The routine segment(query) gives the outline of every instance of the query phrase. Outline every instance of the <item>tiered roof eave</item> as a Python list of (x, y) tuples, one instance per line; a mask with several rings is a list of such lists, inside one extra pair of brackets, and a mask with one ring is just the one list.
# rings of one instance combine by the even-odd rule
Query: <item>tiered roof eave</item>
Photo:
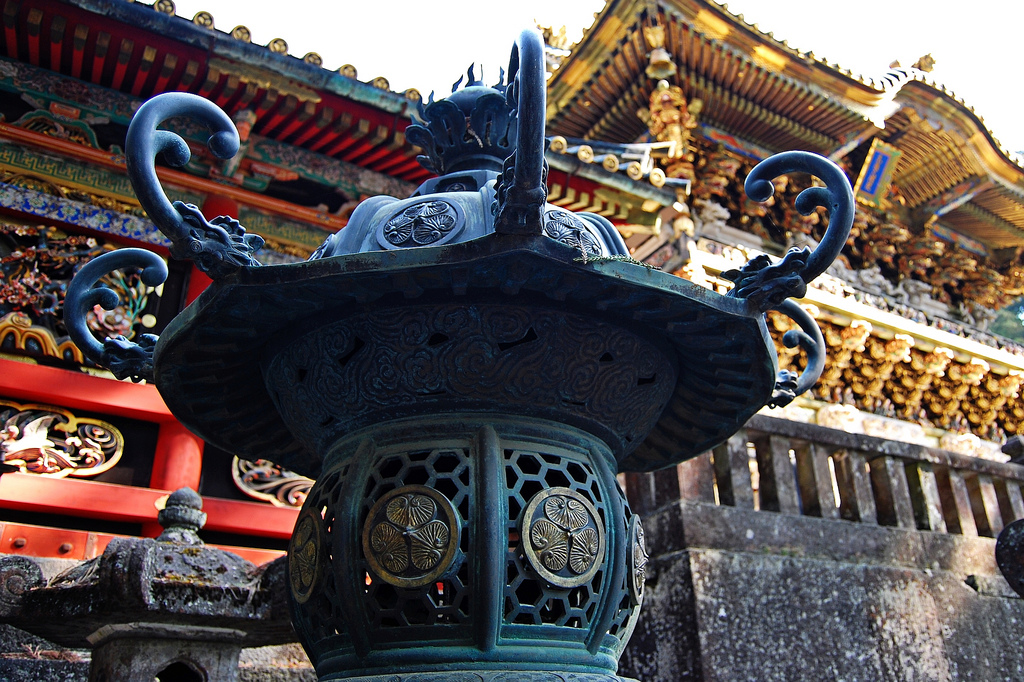
[[(770, 128), (788, 128), (791, 133), (773, 141), (753, 140), (775, 149), (798, 144), (824, 152), (871, 126), (870, 119), (875, 107), (886, 100), (886, 92), (851, 75), (826, 65), (758, 31), (717, 6), (693, 0), (676, 0), (655, 4), (631, 0), (612, 0), (549, 82), (549, 121), (555, 132), (575, 137), (606, 137), (610, 131), (623, 137), (640, 130), (632, 119), (633, 100), (647, 97), (639, 86), (648, 82), (652, 88), (657, 81), (644, 75), (643, 66), (652, 46), (643, 38), (643, 28), (657, 25), (667, 27), (666, 47), (680, 65), (679, 78), (689, 95), (706, 99), (706, 106), (745, 114), (747, 118), (772, 118)], [(608, 109), (608, 97), (620, 105), (602, 120), (586, 110), (593, 105)], [(821, 118), (823, 111), (828, 119), (825, 132), (808, 130), (807, 119)], [(730, 133), (748, 136), (768, 135), (768, 130), (721, 127)], [(587, 123), (574, 125), (566, 121), (571, 118)]]
[(63, 0), (68, 3), (89, 11), (157, 33), (206, 51), (209, 55), (238, 61), (259, 69), (265, 69), (317, 90), (323, 90), (377, 107), (390, 113), (408, 113), (411, 96), (414, 103), (419, 94), (408, 91), (401, 94), (379, 86), (383, 81), (376, 79), (377, 85), (325, 68), (318, 63), (320, 57), (313, 52), (301, 58), (273, 49), (278, 45), (271, 41), (267, 46), (252, 43), (210, 26), (203, 26), (185, 17), (167, 13), (154, 6), (131, 2), (111, 2), (107, 0)]
[[(899, 123), (913, 109), (939, 129), (935, 140), (917, 140), (924, 150), (940, 151), (957, 140), (968, 163), (983, 180), (988, 203), (950, 210), (943, 221), (996, 249), (1024, 244), (1024, 168), (1014, 154), (1003, 147), (970, 105), (916, 68), (898, 68), (871, 82), (776, 39), (722, 5), (707, 0), (611, 0), (549, 81), (548, 133), (585, 139), (632, 143), (648, 132), (635, 111), (643, 109), (658, 80), (644, 73), (652, 47), (643, 30), (656, 25), (665, 29), (665, 46), (678, 69), (669, 83), (681, 86), (688, 100), (702, 99), (701, 125), (733, 135), (770, 152), (804, 148), (839, 159), (874, 136), (884, 141), (898, 135)], [(913, 188), (910, 208), (935, 201), (972, 177), (962, 167), (937, 168), (924, 187)], [(904, 158), (902, 169), (910, 167), (912, 152)], [(904, 179), (898, 170), (893, 182), (900, 186)]]

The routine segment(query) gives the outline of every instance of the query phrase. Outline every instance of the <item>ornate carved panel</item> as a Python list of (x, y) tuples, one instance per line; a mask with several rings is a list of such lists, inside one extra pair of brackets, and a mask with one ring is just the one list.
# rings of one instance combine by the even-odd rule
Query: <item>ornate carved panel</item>
[(0, 453), (3, 463), (17, 467), (21, 472), (59, 478), (68, 476), (85, 477), (97, 475), (115, 466), (121, 457), (124, 447), (124, 439), (119, 430), (110, 424), (96, 419), (78, 417), (68, 411), (58, 407), (35, 404), (22, 404), (0, 399)]
[[(912, 337), (899, 335), (887, 340), (871, 335), (871, 325), (857, 320), (847, 328), (822, 320), (818, 320), (824, 332), (830, 364), (814, 389), (815, 397), (834, 403), (850, 405), (863, 411), (901, 419), (928, 427), (936, 427), (997, 442), (1018, 432), (1024, 422), (1024, 409), (1017, 398), (1024, 381), (1024, 374), (1014, 371), (1002, 375), (994, 373), (985, 361), (976, 358), (965, 362), (956, 360), (952, 351), (941, 346), (923, 350), (915, 347)], [(781, 369), (803, 367), (804, 357), (779, 343), (780, 333), (776, 340)], [(772, 312), (768, 319), (776, 332), (783, 332), (793, 327), (790, 321)]]
[(314, 481), (267, 460), (261, 459), (253, 461), (234, 457), (231, 466), (232, 478), (239, 490), (251, 497), (281, 507), (301, 507), (305, 500)]
[[(22, 355), (54, 357), (68, 362), (83, 363), (82, 355), (67, 338), (67, 332), (63, 322), (63, 301), (68, 282), (83, 264), (113, 248), (98, 238), (67, 234), (53, 227), (10, 224), (0, 224), (0, 352)], [(111, 311), (99, 310), (89, 315), (88, 324), (101, 337), (121, 334), (130, 338), (140, 329), (155, 325), (156, 317), (146, 313), (147, 305), (159, 298), (159, 294), (147, 288), (140, 280), (137, 271), (114, 272), (103, 279), (104, 284), (118, 293), (123, 304)]]

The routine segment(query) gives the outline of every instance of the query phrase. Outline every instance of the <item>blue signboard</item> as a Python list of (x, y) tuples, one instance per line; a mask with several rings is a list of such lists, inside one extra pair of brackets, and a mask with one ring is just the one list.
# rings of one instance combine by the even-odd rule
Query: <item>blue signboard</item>
[(875, 138), (872, 143), (854, 188), (857, 200), (875, 207), (880, 207), (883, 200), (888, 191), (891, 178), (900, 157), (902, 153), (894, 147)]

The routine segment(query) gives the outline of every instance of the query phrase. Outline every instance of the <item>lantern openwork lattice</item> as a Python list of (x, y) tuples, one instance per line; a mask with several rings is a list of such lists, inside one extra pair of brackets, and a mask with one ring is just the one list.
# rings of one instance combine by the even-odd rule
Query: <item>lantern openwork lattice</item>
[[(128, 170), (142, 205), (173, 243), (172, 256), (193, 259), (215, 282), (157, 338), (96, 340), (85, 327), (85, 311), (117, 304), (113, 292), (92, 285), (113, 268), (140, 267), (150, 287), (167, 275), (164, 263), (150, 252), (123, 248), (83, 267), (67, 295), (68, 327), (86, 354), (121, 377), (155, 382), (171, 410), (185, 425), (218, 447), (250, 459), (266, 458), (317, 480), (299, 516), (290, 548), (289, 573), (293, 621), (321, 679), (610, 680), (641, 609), (647, 555), (642, 527), (616, 483), (615, 472), (654, 470), (697, 455), (727, 438), (764, 404), (784, 404), (813, 384), (823, 364), (821, 335), (814, 321), (791, 300), (837, 256), (852, 223), (853, 203), (848, 181), (835, 165), (811, 154), (790, 151), (760, 163), (748, 176), (747, 193), (757, 201), (771, 197), (773, 176), (808, 171), (825, 183), (801, 194), (796, 206), (805, 213), (823, 205), (831, 215), (829, 230), (816, 251), (793, 250), (777, 263), (763, 256), (725, 275), (737, 284), (726, 297), (631, 260), (620, 236), (607, 219), (546, 204), (544, 48), (538, 35), (524, 31), (513, 50), (507, 82), (491, 87), (473, 81), (444, 100), (426, 102), (406, 136), (424, 150), (423, 164), (438, 174), (406, 199), (371, 197), (306, 263), (261, 267), (254, 255), (263, 241), (229, 218), (206, 219), (195, 207), (167, 200), (156, 178), (155, 156), (180, 164), (189, 159), (185, 142), (156, 125), (174, 116), (190, 116), (211, 127), (210, 150), (229, 158), (239, 145), (228, 116), (204, 99), (179, 93), (156, 97), (139, 109), (127, 136)], [(802, 376), (780, 371), (764, 318), (771, 308), (791, 316), (801, 327), (783, 340), (808, 352), (808, 368)]]

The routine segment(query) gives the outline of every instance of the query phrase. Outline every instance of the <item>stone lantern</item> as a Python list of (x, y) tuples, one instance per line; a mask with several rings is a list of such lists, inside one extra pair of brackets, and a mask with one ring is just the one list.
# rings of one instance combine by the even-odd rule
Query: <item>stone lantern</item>
[[(538, 35), (524, 31), (513, 50), (507, 83), (491, 88), (475, 81), (446, 99), (427, 103), (406, 136), (425, 150), (421, 162), (436, 174), (409, 198), (373, 197), (359, 205), (348, 224), (303, 264), (260, 267), (253, 254), (263, 242), (229, 218), (206, 219), (194, 206), (167, 202), (152, 163), (158, 151), (174, 163), (188, 160), (183, 140), (155, 126), (172, 116), (191, 116), (211, 126), (210, 148), (229, 157), (239, 144), (229, 118), (205, 99), (178, 93), (157, 97), (141, 107), (127, 135), (128, 171), (144, 208), (174, 244), (171, 255), (193, 259), (215, 282), (156, 338), (96, 340), (86, 331), (83, 313), (97, 303), (112, 306), (111, 292), (91, 286), (112, 267), (138, 266), (151, 284), (164, 277), (163, 261), (149, 252), (125, 249), (98, 258), (82, 269), (67, 295), (68, 324), (81, 348), (120, 376), (154, 381), (176, 418), (209, 442), (246, 458), (266, 458), (317, 479), (299, 516), (288, 553), (293, 623), (322, 680), (612, 680), (643, 601), (646, 554), (642, 527), (617, 485), (616, 472), (655, 470), (695, 456), (726, 439), (765, 404), (784, 404), (812, 385), (821, 369), (823, 344), (815, 322), (790, 300), (830, 264), (845, 241), (854, 212), (849, 183), (838, 167), (812, 154), (790, 153), (764, 161), (747, 178), (748, 193), (760, 201), (770, 197), (775, 174), (811, 171), (827, 184), (801, 194), (797, 208), (828, 207), (833, 221), (817, 251), (793, 251), (776, 264), (764, 256), (727, 275), (737, 286), (725, 297), (632, 260), (614, 226), (597, 215), (573, 213), (546, 203), (544, 48)], [(800, 377), (779, 370), (763, 314), (771, 308), (787, 313), (803, 328), (785, 339), (808, 350), (810, 368)]]
[(196, 533), (207, 521), (199, 494), (187, 487), (171, 493), (157, 518), (164, 531), (156, 538), (113, 538), (101, 555), (83, 562), (46, 581), (39, 566), (26, 557), (13, 555), (0, 559), (0, 619), (66, 647), (91, 649), (90, 682), (150, 682), (155, 679), (233, 682), (238, 679), (238, 665), (241, 648), (284, 643), (293, 637), (277, 603), (283, 600), (281, 560), (257, 567), (229, 551), (207, 547)]

